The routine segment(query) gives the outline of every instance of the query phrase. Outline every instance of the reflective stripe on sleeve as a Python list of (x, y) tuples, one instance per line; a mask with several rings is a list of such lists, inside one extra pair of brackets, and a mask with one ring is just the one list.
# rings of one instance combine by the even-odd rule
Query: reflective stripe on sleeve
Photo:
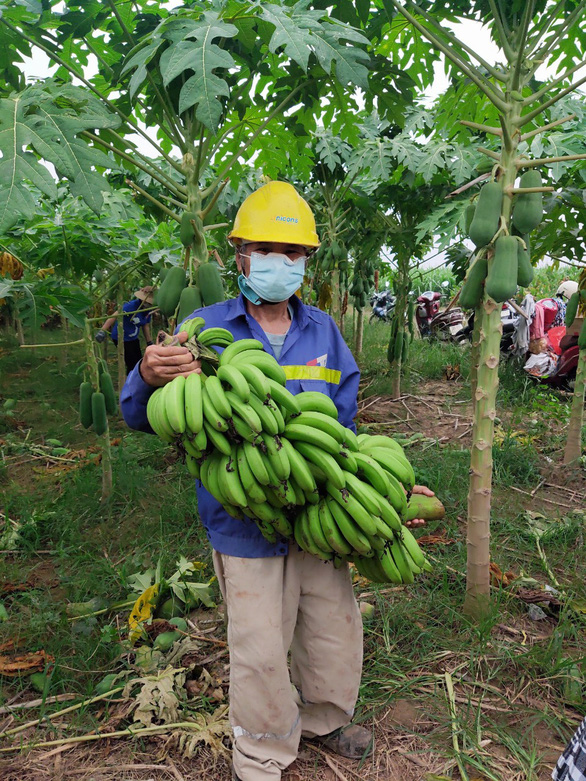
[(341, 371), (318, 366), (296, 365), (284, 365), (282, 367), (288, 380), (319, 380), (338, 385), (341, 378)]

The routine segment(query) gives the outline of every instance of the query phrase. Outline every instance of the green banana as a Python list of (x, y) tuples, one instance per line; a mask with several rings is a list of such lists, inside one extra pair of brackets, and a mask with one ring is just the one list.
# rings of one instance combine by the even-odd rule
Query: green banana
[(265, 503), (249, 507), (257, 516), (261, 520), (267, 523), (270, 523), (277, 533), (284, 537), (291, 537), (293, 534), (293, 527), (282, 510), (271, 506)]
[(220, 379), (216, 376), (212, 375), (207, 378), (205, 384), (205, 391), (211, 400), (213, 406), (221, 416), (227, 420), (232, 416), (232, 407), (222, 386)]
[(286, 423), (282, 412), (280, 408), (273, 400), (269, 399), (263, 405), (269, 409), (276, 420), (277, 424), (277, 433), (281, 435), (284, 431)]
[(267, 498), (265, 493), (261, 485), (256, 479), (248, 463), (243, 445), (239, 445), (237, 451), (236, 460), (239, 476), (247, 498), (249, 507), (251, 502), (256, 504), (266, 502)]
[(327, 395), (317, 391), (303, 391), (295, 396), (301, 412), (306, 411), (315, 411), (328, 415), (337, 420), (338, 418), (338, 411), (336, 406), (332, 399)]
[(418, 567), (423, 568), (426, 562), (426, 558), (421, 549), (416, 539), (408, 527), (404, 526), (401, 528), (400, 541)]
[(229, 364), (218, 367), (217, 377), (220, 381), (230, 386), (231, 390), (244, 402), (248, 402), (250, 398), (251, 394), (250, 386), (243, 374), (236, 366)]
[(290, 463), (291, 471), (297, 482), (305, 493), (314, 493), (317, 489), (316, 482), (306, 461), (300, 452), (296, 450), (292, 443), (284, 436), (281, 440), (281, 445), (285, 452)]
[(229, 427), (228, 421), (226, 417), (222, 416), (215, 406), (214, 401), (211, 397), (207, 388), (208, 383), (211, 378), (210, 376), (203, 385), (202, 402), (203, 415), (204, 419), (204, 426), (206, 422), (215, 429), (220, 432), (224, 432), (228, 431)]
[(243, 401), (241, 398), (231, 391), (226, 391), (225, 394), (227, 401), (231, 409), (230, 415), (232, 415), (232, 411), (241, 417), (250, 427), (255, 432), (260, 433), (263, 429), (261, 421), (258, 415), (250, 404)]
[(372, 448), (368, 454), (373, 458), (388, 472), (393, 475), (402, 483), (406, 490), (411, 490), (415, 483), (415, 476), (411, 465), (406, 458), (401, 456), (395, 451), (385, 448)]
[(326, 484), (326, 490), (335, 501), (342, 506), (353, 519), (360, 529), (368, 536), (374, 536), (377, 532), (376, 524), (368, 510), (351, 494), (346, 490), (338, 490), (329, 480)]
[(277, 419), (273, 413), (273, 411), (266, 405), (253, 393), (250, 397), (249, 404), (259, 418), (261, 425), (261, 430), (269, 435), (274, 436), (279, 433), (279, 427)]
[(269, 389), (269, 393), (271, 398), (278, 406), (283, 408), (288, 414), (299, 414), (301, 410), (296, 396), (291, 393), (287, 388), (271, 379), (267, 378)]
[(365, 508), (371, 515), (378, 515), (380, 511), (380, 505), (378, 499), (369, 492), (373, 490), (371, 486), (365, 483), (351, 473), (345, 473), (346, 487), (351, 493)]
[(271, 382), (258, 367), (240, 362), (237, 368), (247, 381), (252, 391), (263, 401), (270, 396), (270, 382)]
[(340, 445), (333, 437), (308, 425), (298, 424), (295, 422), (290, 422), (285, 426), (284, 436), (291, 440), (305, 442), (313, 445), (325, 451), (331, 455), (338, 455), (340, 450)]
[(257, 481), (263, 486), (268, 485), (270, 481), (270, 477), (265, 465), (264, 455), (260, 450), (260, 448), (253, 445), (249, 441), (244, 441), (242, 444), (243, 451), (245, 455), (250, 468)]
[(221, 453), (225, 455), (230, 455), (232, 448), (230, 441), (222, 432), (217, 429), (204, 418), (204, 429), (206, 433), (208, 441)]
[(284, 386), (286, 382), (285, 370), (281, 367), (274, 357), (265, 352), (258, 350), (252, 350), (239, 353), (231, 360), (239, 367), (242, 362), (246, 362), (247, 364), (254, 365), (262, 371), (268, 377), (272, 379), (276, 382)]
[(269, 462), (276, 475), (279, 480), (286, 480), (289, 476), (291, 472), (291, 465), (287, 456), (287, 452), (283, 447), (280, 439), (263, 433), (262, 438)]
[(338, 454), (333, 456), (341, 468), (346, 471), (356, 475), (358, 470), (358, 465), (353, 453), (341, 446)]
[(240, 416), (233, 414), (230, 421), (237, 435), (248, 442), (253, 443), (257, 441), (259, 434), (252, 429)]
[(387, 549), (391, 556), (400, 574), (402, 582), (406, 584), (410, 584), (414, 582), (414, 575), (404, 554), (400, 544), (396, 539)]
[(318, 505), (319, 517), (320, 523), (325, 537), (332, 550), (341, 555), (348, 555), (352, 552), (353, 548), (342, 534), (331, 512), (326, 498), (321, 498)]
[(227, 346), (222, 353), (220, 357), (220, 366), (230, 363), (235, 357), (244, 351), (249, 351), (253, 350), (264, 351), (264, 345), (259, 340), (253, 339), (240, 339)]
[(307, 526), (308, 534), (310, 535), (316, 545), (324, 552), (329, 553), (333, 553), (333, 548), (326, 538), (321, 525), (319, 509), (318, 505), (310, 505), (306, 507)]
[[(337, 488), (342, 489), (345, 485), (345, 474), (334, 458), (333, 456), (316, 446), (303, 441), (297, 441), (294, 446), (295, 448), (304, 458), (323, 472), (327, 480), (331, 481)], [(309, 467), (315, 479), (318, 479), (310, 464)]]
[(234, 341), (234, 337), (232, 333), (226, 329), (219, 327), (213, 327), (203, 330), (205, 331), (200, 332), (197, 338), (199, 343), (206, 347), (216, 344), (223, 346), (232, 344)]
[(372, 448), (379, 447), (385, 447), (398, 453), (405, 457), (404, 449), (397, 441), (390, 437), (382, 435), (378, 435), (362, 434), (357, 437), (357, 440), (360, 451), (367, 454)]
[(189, 339), (198, 334), (201, 329), (205, 324), (205, 320), (200, 317), (193, 318), (187, 319), (180, 324), (179, 328), (179, 332), (186, 332)]
[(346, 511), (332, 496), (328, 496), (326, 500), (328, 507), (335, 522), (341, 534), (351, 547), (355, 551), (364, 556), (372, 555), (372, 547), (367, 537), (362, 532), (351, 516)]
[(163, 387), (162, 401), (171, 427), (176, 434), (180, 434), (184, 433), (186, 428), (185, 411), (185, 377), (178, 376)]
[(162, 417), (160, 409), (160, 405), (162, 401), (162, 394), (163, 388), (158, 388), (150, 397), (147, 404), (147, 418), (150, 425), (157, 436), (162, 440), (169, 443), (174, 442), (175, 436), (172, 429)]
[(389, 582), (399, 584), (403, 582), (400, 572), (395, 563), (395, 562), (388, 549), (387, 549), (378, 557), (383, 571)]
[(201, 374), (195, 372), (185, 377), (184, 402), (185, 410), (186, 428), (193, 433), (197, 434), (202, 430), (203, 424), (203, 409), (202, 404), (203, 384)]
[(200, 478), (200, 467), (198, 461), (190, 453), (186, 453), (185, 458), (185, 462), (188, 470), (191, 475), (196, 478)]

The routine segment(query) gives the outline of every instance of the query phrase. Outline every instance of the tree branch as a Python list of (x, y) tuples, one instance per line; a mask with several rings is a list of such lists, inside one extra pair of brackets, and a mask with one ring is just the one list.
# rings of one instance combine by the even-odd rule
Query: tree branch
[(536, 159), (530, 160), (529, 159), (525, 160), (519, 159), (515, 160), (516, 169), (537, 167), (538, 166), (552, 164), (560, 162), (586, 159), (586, 154), (578, 154), (576, 155), (569, 155)]
[[(464, 73), (485, 95), (500, 111), (506, 111), (509, 104), (495, 92), (493, 87), (472, 63), (467, 63), (457, 56), (451, 48), (447, 46), (434, 35), (411, 14), (399, 4), (398, 0), (390, 0), (393, 6), (426, 38)], [(458, 45), (462, 43), (456, 38)]]
[(284, 109), (294, 96), (307, 86), (307, 82), (299, 85), (291, 92), (276, 106), (239, 151), (226, 164), (216, 178), (202, 193), (202, 197), (206, 197), (212, 193), (223, 179), (225, 179), (227, 174), (232, 166), (247, 148), (249, 148), (260, 134), (268, 125), (273, 118)]
[(586, 83), (586, 76), (574, 84), (565, 89), (556, 96), (542, 104), (532, 111), (527, 114), (521, 116), (517, 119), (513, 120), (518, 127), (521, 127), (531, 121), (541, 113), (564, 97), (577, 89), (581, 84)]
[(513, 90), (519, 90), (522, 88), (521, 79), (521, 74), (524, 58), (527, 35), (535, 5), (535, 0), (525, 0), (525, 3), (517, 40), (517, 52), (513, 74), (512, 87)]
[[(586, 0), (582, 1), (554, 32), (550, 40), (540, 49), (534, 53), (533, 57), (535, 64), (529, 75), (532, 76), (538, 68), (562, 39), (565, 33), (582, 14), (586, 6)], [(559, 14), (559, 7), (555, 9)]]
[(492, 12), (496, 28), (498, 32), (500, 45), (508, 61), (511, 62), (514, 56), (514, 53), (509, 42), (510, 31), (506, 27), (506, 22), (500, 10), (497, 6), (494, 0), (489, 0), (489, 4)]
[(539, 90), (523, 100), (523, 105), (529, 105), (537, 100), (539, 100), (551, 90), (559, 84), (567, 79), (578, 70), (586, 65), (586, 57), (581, 62), (564, 72), (563, 74), (547, 84)]
[(485, 60), (476, 52), (470, 47), (460, 40), (450, 31), (442, 26), (434, 17), (429, 15), (419, 6), (414, 2), (409, 2), (409, 6), (414, 8), (418, 13), (426, 19), (426, 21), (438, 30), (453, 44), (460, 47), (478, 61), (481, 66), (497, 80), (504, 82), (505, 78), (501, 71), (496, 68)]
[(545, 132), (564, 123), (576, 118), (577, 114), (571, 114), (567, 116), (533, 130), (521, 135), (520, 140), (524, 141), (540, 133)]
[(180, 217), (142, 188), (134, 183), (130, 179), (126, 179), (126, 184), (158, 207), (171, 218), (180, 224)]
[(147, 166), (137, 161), (136, 158), (123, 151), (111, 144), (107, 142), (99, 136), (89, 131), (82, 131), (81, 135), (86, 137), (99, 144), (104, 148), (109, 150), (115, 155), (131, 163), (138, 168), (146, 173), (161, 184), (173, 192), (176, 196), (181, 197), (182, 193), (178, 188), (173, 181), (167, 178), (163, 178), (162, 172), (154, 171)]
[(229, 180), (227, 177), (226, 179), (222, 181), (213, 196), (210, 201), (202, 211), (201, 216), (202, 222), (212, 210), (217, 201), (217, 200), (227, 184)]
[(487, 149), (483, 147), (477, 147), (477, 151), (478, 151), (492, 159), (493, 159), (499, 162), (501, 161), (501, 157), (499, 153), (492, 151), (494, 150)]
[(466, 120), (460, 120), (460, 124), (486, 133), (493, 134), (497, 136), (502, 136), (503, 132), (501, 128), (493, 127)]

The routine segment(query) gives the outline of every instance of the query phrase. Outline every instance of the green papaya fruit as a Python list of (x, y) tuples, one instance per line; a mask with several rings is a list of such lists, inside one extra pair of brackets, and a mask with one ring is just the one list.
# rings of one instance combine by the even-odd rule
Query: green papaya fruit
[[(515, 228), (522, 234), (528, 234), (533, 230), (541, 223), (543, 216), (543, 199), (541, 191), (536, 193), (521, 193), (517, 195), (513, 206), (512, 221)], [(523, 174), (520, 179), (520, 187), (530, 188), (531, 187), (542, 187), (541, 173), (533, 168)]]
[(29, 675), (29, 681), (32, 687), (38, 692), (44, 695), (48, 692), (50, 683), (48, 677), (46, 673), (37, 672)]
[(403, 338), (402, 346), (401, 361), (402, 364), (406, 364), (408, 360), (410, 340), (409, 339), (407, 333), (404, 333)]
[(196, 310), (202, 308), (202, 302), (200, 289), (194, 285), (186, 287), (182, 290), (179, 301), (179, 306), (177, 322), (180, 323), (192, 314)]
[(103, 282), (104, 278), (104, 274), (102, 270), (100, 269), (95, 269), (93, 273), (93, 277), (96, 283), (100, 283)]
[(108, 428), (106, 406), (104, 394), (100, 392), (93, 392), (91, 398), (91, 408), (93, 425), (95, 433), (99, 436), (104, 434)]
[(214, 262), (208, 262), (200, 265), (198, 269), (198, 283), (203, 301), (206, 306), (225, 300), (225, 296), (219, 266)]
[(93, 385), (89, 382), (81, 382), (79, 390), (79, 416), (82, 426), (87, 429), (91, 427), (92, 423), (92, 405), (91, 401), (93, 392)]
[(566, 307), (565, 320), (565, 324), (568, 329), (573, 323), (577, 314), (579, 302), (580, 302), (580, 292), (576, 291), (570, 298)]
[(187, 623), (184, 618), (179, 616), (175, 616), (169, 619), (169, 623), (176, 627), (176, 629), (182, 632), (188, 632), (188, 627)]
[(459, 296), (459, 304), (464, 309), (474, 309), (481, 303), (483, 292), (483, 285), (487, 275), (488, 267), (488, 261), (486, 255), (480, 255), (472, 264), (469, 268)]
[(183, 635), (177, 631), (170, 631), (159, 634), (155, 639), (153, 643), (153, 649), (157, 649), (161, 651), (168, 651), (176, 640), (180, 639)]
[(112, 378), (108, 371), (106, 371), (101, 374), (99, 379), (100, 389), (104, 396), (107, 414), (114, 415), (118, 412), (118, 400), (114, 388)]
[(481, 189), (477, 201), (474, 215), (470, 225), (469, 237), (478, 248), (487, 245), (492, 239), (498, 230), (500, 221), (502, 207), (503, 191), (501, 184), (498, 182), (492, 181), (485, 184)]
[(463, 217), (463, 221), (464, 231), (466, 235), (469, 235), (472, 222), (476, 209), (475, 203), (469, 203), (466, 207)]
[(517, 288), (518, 264), (518, 239), (513, 236), (500, 236), (495, 243), (495, 252), (492, 261), (489, 265), (485, 288), (488, 296), (498, 303), (502, 303), (515, 295)]
[(525, 243), (525, 248), (520, 240), (518, 243), (518, 269), (517, 284), (521, 287), (528, 287), (533, 280), (534, 270), (531, 263), (530, 246), (530, 242), (529, 235), (524, 235), (523, 239)]
[(179, 613), (183, 613), (185, 610), (185, 605), (179, 598), (173, 595), (161, 603), (156, 610), (156, 616), (168, 620), (168, 621)]
[(584, 318), (579, 335), (578, 340), (578, 346), (581, 351), (586, 349), (586, 318)]
[(194, 239), (194, 231), (191, 220), (197, 220), (197, 216), (194, 212), (186, 211), (181, 215), (180, 228), (180, 239), (183, 246), (187, 247), (191, 245)]
[(94, 690), (95, 696), (105, 694), (111, 690), (114, 686), (115, 681), (117, 677), (117, 673), (112, 673), (107, 675), (100, 681), (96, 685)]
[(157, 305), (162, 313), (167, 317), (172, 317), (178, 305), (182, 291), (186, 285), (186, 274), (182, 267), (175, 266), (169, 269), (159, 289), (157, 299)]

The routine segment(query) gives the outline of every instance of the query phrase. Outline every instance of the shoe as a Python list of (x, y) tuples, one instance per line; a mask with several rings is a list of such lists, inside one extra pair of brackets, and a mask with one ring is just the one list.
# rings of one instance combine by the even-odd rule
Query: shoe
[(370, 756), (374, 750), (374, 740), (371, 730), (365, 728), (355, 724), (350, 724), (326, 735), (317, 737), (314, 739), (333, 752), (341, 756), (352, 759), (361, 759)]

